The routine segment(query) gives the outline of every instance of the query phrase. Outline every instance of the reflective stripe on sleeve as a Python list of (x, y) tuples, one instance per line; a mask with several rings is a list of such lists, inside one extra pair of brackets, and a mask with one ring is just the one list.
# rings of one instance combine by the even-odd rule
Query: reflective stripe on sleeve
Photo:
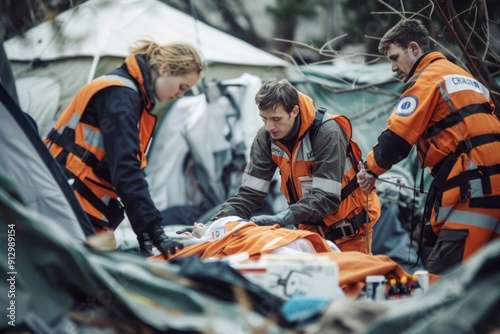
[(323, 191), (327, 193), (329, 193), (340, 196), (341, 190), (341, 183), (337, 181), (333, 180), (315, 177), (313, 177), (313, 182), (312, 187)]
[(270, 188), (270, 183), (272, 182), (252, 176), (247, 173), (244, 173), (242, 177), (242, 186), (243, 186), (262, 192), (268, 193)]

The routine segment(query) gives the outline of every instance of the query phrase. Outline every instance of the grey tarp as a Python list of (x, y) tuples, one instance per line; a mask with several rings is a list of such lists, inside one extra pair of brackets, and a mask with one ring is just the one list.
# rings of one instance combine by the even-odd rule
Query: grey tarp
[[(264, 312), (269, 316), (278, 311), (279, 300), (255, 286), (250, 290), (240, 285), (226, 282), (216, 275), (211, 275), (212, 290), (229, 294), (235, 300), (241, 295), (244, 302), (225, 301), (197, 290), (197, 286), (207, 288), (202, 282), (195, 282), (180, 275), (180, 266), (163, 262), (149, 262), (142, 257), (122, 252), (103, 252), (94, 250), (79, 242), (75, 242), (66, 232), (48, 218), (40, 216), (23, 206), (13, 195), (16, 189), (0, 174), (0, 224), (2, 244), (6, 245), (8, 229), (15, 240), (15, 263), (7, 265), (7, 247), (1, 247), (0, 254), (3, 259), (0, 266), (15, 282), (4, 279), (0, 282), (1, 291), (7, 292), (14, 283), (15, 296), (2, 295), (1, 307), (4, 311), (14, 301), (16, 327), (27, 325), (34, 316), (48, 328), (64, 318), (74, 319), (79, 326), (102, 324), (119, 332), (122, 325), (131, 332), (143, 332), (147, 330), (165, 331), (172, 329), (183, 332), (248, 333), (265, 322), (262, 310), (258, 313), (244, 307), (253, 305), (245, 291), (253, 291), (252, 298), (262, 293), (261, 303), (268, 301), (269, 308)], [(2, 320), (0, 329), (5, 330), (12, 327)], [(276, 333), (279, 331), (269, 329), (266, 333)], [(221, 271), (221, 277), (229, 277)]]
[(369, 151), (380, 133), (386, 126), (387, 120), (403, 86), (390, 71), (390, 65), (386, 63), (371, 65), (349, 64), (346, 71), (346, 66), (332, 65), (310, 65), (300, 67), (305, 79), (304, 82), (297, 85), (313, 97), (316, 107), (326, 107), (330, 113), (346, 115), (353, 123), (353, 138), (360, 144), (364, 154)]

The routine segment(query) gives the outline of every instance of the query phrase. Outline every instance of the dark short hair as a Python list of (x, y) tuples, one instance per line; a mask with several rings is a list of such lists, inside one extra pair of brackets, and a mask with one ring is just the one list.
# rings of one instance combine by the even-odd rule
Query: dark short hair
[(288, 80), (284, 79), (280, 80), (274, 79), (270, 79), (263, 84), (255, 96), (255, 102), (259, 110), (263, 110), (271, 108), (275, 109), (281, 105), (287, 113), (291, 113), (295, 105), (298, 105), (298, 92)]
[(408, 48), (409, 44), (414, 41), (418, 44), (424, 53), (430, 51), (430, 41), (428, 31), (420, 20), (416, 19), (403, 19), (384, 34), (379, 44), (379, 51), (384, 54), (388, 51), (389, 45), (393, 43), (405, 49)]

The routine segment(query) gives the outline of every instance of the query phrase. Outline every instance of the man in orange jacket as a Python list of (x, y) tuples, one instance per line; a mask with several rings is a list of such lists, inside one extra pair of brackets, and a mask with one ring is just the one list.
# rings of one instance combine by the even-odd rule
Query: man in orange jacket
[(363, 191), (372, 191), (377, 177), (385, 172), (408, 155), (412, 146), (416, 143), (422, 168), (429, 167), (434, 178), (428, 195), (424, 214), (431, 224), (432, 230), (438, 238), (425, 266), (431, 273), (438, 273), (468, 258), (489, 241), (500, 236), (500, 154), (500, 123), (494, 112), (494, 106), (487, 88), (463, 69), (449, 61), (440, 52), (431, 52), (428, 32), (419, 20), (405, 18), (387, 32), (379, 44), (379, 50), (391, 60), (392, 71), (397, 73), (406, 84), (389, 120), (387, 129), (382, 132), (377, 143), (367, 157), (364, 171), (358, 172), (358, 182)]
[[(297, 91), (287, 80), (272, 79), (264, 83), (256, 95), (255, 100), (264, 125), (257, 133), (250, 151), (250, 160), (244, 172), (242, 183), (236, 195), (226, 201), (212, 220), (234, 215), (248, 219), (261, 226), (269, 226), (277, 224), (281, 226), (294, 225), (299, 229), (316, 232), (324, 238), (335, 242), (342, 251), (357, 251), (369, 253), (372, 228), (380, 215), (380, 204), (375, 192), (371, 192), (368, 196), (358, 187), (356, 179), (358, 161), (362, 152), (352, 138), (352, 130), (350, 122), (346, 117), (339, 115), (332, 115), (316, 109), (310, 97)], [(281, 180), (281, 191), (290, 205), (287, 209), (275, 215), (252, 216), (256, 210), (260, 208), (267, 194), (276, 169), (279, 169)], [(366, 230), (368, 225), (368, 243)]]

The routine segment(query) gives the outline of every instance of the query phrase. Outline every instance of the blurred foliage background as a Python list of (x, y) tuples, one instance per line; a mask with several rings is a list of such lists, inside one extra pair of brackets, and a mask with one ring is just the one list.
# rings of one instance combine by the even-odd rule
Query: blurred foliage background
[[(329, 39), (345, 34), (345, 37), (333, 43), (332, 47), (339, 50), (347, 45), (366, 44), (368, 53), (377, 54), (378, 38), (403, 15), (407, 17), (412, 15), (423, 20), (433, 36), (447, 42), (454, 43), (453, 38), (447, 34), (443, 20), (439, 15), (436, 4), (442, 3), (454, 8), (456, 16), (451, 19), (458, 19), (466, 29), (470, 29), (467, 36), (470, 42), (481, 50), (488, 41), (488, 33), (490, 46), (497, 54), (486, 54), (498, 63), (498, 53), (500, 47), (500, 0), (419, 0), (298, 0), (256, 0), (252, 1), (234, 0), (160, 0), (167, 4), (197, 18), (201, 21), (229, 33), (258, 47), (271, 51), (291, 52), (291, 43), (281, 42), (276, 39), (296, 40), (302, 29), (315, 32), (306, 34), (307, 40), (299, 41), (311, 45), (322, 46)], [(21, 35), (34, 26), (44, 21), (53, 19), (58, 13), (82, 3), (87, 0), (1, 0), (0, 5), (0, 16), (3, 29), (2, 36), (4, 40), (16, 35)], [(264, 28), (255, 23), (265, 22)]]
[[(223, 31), (227, 32), (257, 47), (275, 54), (300, 65), (327, 62), (340, 58), (351, 58), (351, 61), (378, 62), (384, 58), (377, 50), (380, 37), (402, 17), (415, 17), (421, 19), (428, 28), (438, 50), (444, 52), (447, 57), (469, 68), (474, 76), (481, 76), (496, 98), (500, 97), (500, 90), (492, 78), (500, 73), (500, 1), (496, 0), (304, 0), (297, 1), (286, 0), (162, 0), (163, 2)], [(86, 0), (1, 0), (0, 5), (2, 36), (4, 40), (23, 34), (32, 27), (49, 19), (57, 29), (56, 14), (80, 4)]]

